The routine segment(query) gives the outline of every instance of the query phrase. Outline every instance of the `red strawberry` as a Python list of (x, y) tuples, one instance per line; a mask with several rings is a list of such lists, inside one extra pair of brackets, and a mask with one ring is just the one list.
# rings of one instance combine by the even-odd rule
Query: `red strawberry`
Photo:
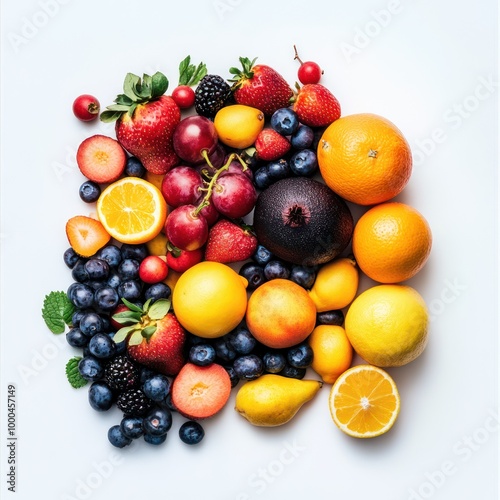
[(180, 109), (172, 98), (164, 95), (168, 87), (168, 79), (162, 74), (158, 72), (151, 76), (144, 74), (142, 82), (138, 76), (128, 73), (125, 79), (124, 86), (124, 93), (117, 96), (113, 105), (107, 107), (101, 115), (101, 120), (105, 122), (111, 122), (116, 120), (116, 132), (118, 140), (124, 148), (139, 159), (147, 170), (154, 174), (164, 174), (180, 161), (173, 148), (173, 133), (181, 117)]
[(239, 262), (251, 257), (256, 250), (257, 246), (257, 240), (247, 227), (242, 227), (228, 220), (222, 219), (215, 224), (210, 230), (205, 251), (205, 260), (223, 263)]
[(290, 142), (283, 136), (271, 128), (265, 128), (259, 134), (255, 142), (255, 146), (257, 158), (264, 161), (272, 161), (280, 158), (286, 154), (290, 150), (291, 146)]
[(78, 215), (69, 219), (66, 224), (66, 234), (69, 242), (74, 251), (81, 256), (86, 257), (91, 257), (101, 248), (105, 246), (110, 240), (110, 236), (105, 229), (101, 222), (95, 219), (85, 216)]
[(320, 84), (308, 84), (301, 87), (296, 98), (292, 109), (297, 113), (300, 122), (311, 127), (323, 127), (328, 125), (339, 118), (341, 114), (341, 110), (339, 102), (327, 88)]
[(254, 65), (256, 58), (251, 61), (247, 58), (239, 57), (243, 69), (233, 67), (228, 71), (235, 76), (229, 81), (234, 82), (233, 89), (234, 98), (237, 103), (247, 105), (258, 109), (262, 111), (267, 115), (271, 115), (278, 109), (289, 106), (289, 102), (294, 93), (284, 78), (271, 67), (264, 65)]
[(151, 298), (141, 308), (130, 302), (122, 299), (129, 310), (113, 315), (113, 320), (124, 326), (114, 334), (114, 341), (118, 343), (128, 338), (127, 348), (130, 356), (136, 361), (163, 374), (173, 376), (177, 374), (185, 363), (184, 346), (186, 338), (186, 332), (180, 324), (173, 313), (169, 312), (171, 301), (166, 299), (159, 299), (152, 303)]

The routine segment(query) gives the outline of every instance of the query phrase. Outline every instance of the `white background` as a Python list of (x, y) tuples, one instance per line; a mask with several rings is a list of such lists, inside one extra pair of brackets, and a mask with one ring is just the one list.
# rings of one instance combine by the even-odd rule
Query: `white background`
[[(6, 481), (6, 389), (8, 382), (17, 385), (18, 461), (17, 499), (91, 499), (176, 498), (218, 500), (291, 498), (392, 500), (498, 498), (497, 252), (497, 104), (498, 98), (496, 1), (482, 0), (480, 7), (470, 2), (419, 0), (360, 0), (356, 2), (239, 0), (152, 1), (3, 0), (2, 4), (1, 181), (1, 487), (2, 498), (10, 498)], [(424, 270), (409, 282), (426, 298), (432, 317), (429, 347), (419, 359), (406, 367), (390, 370), (401, 392), (402, 408), (398, 422), (388, 435), (362, 442), (343, 435), (332, 423), (327, 406), (329, 385), (286, 426), (274, 429), (253, 428), (232, 410), (232, 400), (219, 416), (205, 423), (206, 437), (199, 447), (186, 447), (175, 434), (182, 420), (177, 418), (165, 445), (157, 448), (138, 442), (123, 450), (113, 449), (106, 439), (107, 429), (121, 418), (117, 411), (102, 415), (89, 408), (86, 389), (71, 390), (64, 376), (65, 362), (74, 354), (62, 336), (56, 337), (46, 329), (39, 312), (46, 292), (66, 289), (72, 279), (61, 258), (68, 245), (63, 228), (69, 217), (90, 212), (76, 194), (83, 178), (75, 167), (74, 154), (81, 140), (95, 133), (114, 134), (112, 125), (82, 124), (71, 115), (72, 100), (81, 93), (93, 93), (107, 106), (120, 91), (124, 74), (163, 71), (175, 87), (178, 63), (188, 54), (207, 63), (210, 72), (225, 76), (241, 55), (275, 67), (293, 85), (298, 65), (293, 59), (293, 43), (298, 45), (302, 58), (316, 60), (325, 70), (323, 81), (339, 99), (344, 114), (373, 111), (390, 119), (404, 132), (414, 151), (415, 164), (412, 179), (399, 199), (413, 205), (427, 217), (434, 234), (433, 252)]]

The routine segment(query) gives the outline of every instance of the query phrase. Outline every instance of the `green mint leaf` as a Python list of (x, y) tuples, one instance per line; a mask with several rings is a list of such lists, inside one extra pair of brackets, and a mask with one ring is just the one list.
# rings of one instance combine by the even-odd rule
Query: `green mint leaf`
[(205, 64), (206, 63), (201, 62), (198, 66), (194, 72), (194, 73), (189, 82), (189, 85), (192, 86), (196, 85), (207, 73), (207, 68)]
[(65, 333), (66, 325), (70, 326), (72, 316), (74, 312), (75, 308), (65, 292), (61, 291), (53, 291), (45, 296), (42, 309), (42, 316), (47, 326), (53, 334), (58, 334)]
[(142, 342), (144, 338), (142, 332), (140, 331), (135, 331), (130, 337), (128, 343), (129, 346), (133, 346), (140, 345)]
[(82, 377), (78, 369), (78, 365), (82, 357), (78, 356), (74, 356), (76, 357), (71, 358), (66, 365), (65, 369), (67, 378), (71, 386), (76, 389), (83, 387), (89, 382), (84, 378)]
[(138, 84), (140, 84), (140, 77), (132, 73), (128, 73), (125, 78), (123, 86), (123, 90), (125, 95), (132, 101), (136, 102), (139, 99), (135, 91)]
[(167, 91), (169, 83), (165, 75), (160, 72), (156, 72), (152, 77), (152, 96), (153, 98), (162, 96)]
[(167, 299), (159, 299), (150, 306), (148, 311), (148, 315), (151, 320), (159, 320), (165, 317), (170, 309), (171, 304), (171, 300)]
[(179, 65), (179, 81), (178, 85), (187, 85), (187, 82), (186, 73), (190, 65), (190, 56), (188, 55)]

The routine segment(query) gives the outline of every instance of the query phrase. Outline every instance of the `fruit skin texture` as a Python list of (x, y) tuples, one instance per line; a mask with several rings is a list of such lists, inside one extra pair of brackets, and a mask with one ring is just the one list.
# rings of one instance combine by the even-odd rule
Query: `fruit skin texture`
[(180, 323), (190, 332), (196, 335), (207, 338), (215, 338), (224, 335), (234, 329), (244, 317), (247, 305), (246, 287), (248, 282), (227, 265), (215, 262), (203, 261), (191, 267), (181, 275), (174, 288), (172, 297), (174, 311)]
[(313, 286), (308, 294), (315, 304), (318, 313), (333, 310), (341, 309), (348, 306), (354, 298), (357, 292), (359, 281), (359, 275), (355, 260), (350, 258), (339, 258), (325, 264), (319, 269)]
[(358, 438), (372, 438), (383, 434), (391, 428), (397, 419), (400, 409), (400, 399), (398, 390), (394, 381), (385, 371), (377, 367), (369, 365), (358, 365), (345, 371), (336, 381), (332, 387), (329, 397), (329, 407), (332, 418), (337, 426), (348, 435)]
[(402, 366), (416, 359), (424, 350), (427, 344), (429, 319), (425, 302), (418, 292), (409, 286), (399, 285), (378, 285), (365, 291), (356, 298), (350, 306), (345, 319), (345, 330), (348, 338), (354, 349), (366, 362), (379, 367), (391, 367)]
[(362, 113), (346, 116), (338, 119), (325, 130), (319, 142), (317, 152), (319, 168), (325, 183), (345, 200), (362, 205), (375, 205), (389, 200), (399, 194), (409, 181), (412, 170), (412, 157), (410, 147), (402, 133), (392, 122), (378, 115)]
[(365, 212), (356, 225), (353, 234), (353, 252), (361, 270), (372, 279), (381, 283), (398, 283), (409, 279), (416, 275), (424, 266), (430, 254), (432, 245), (432, 235), (430, 227), (425, 218), (414, 208), (403, 203), (387, 202), (376, 206)]
[(103, 247), (110, 241), (111, 237), (104, 227), (99, 221), (89, 217), (83, 216), (74, 216), (67, 221), (66, 226), (66, 234), (69, 242), (74, 251), (79, 255), (83, 257), (90, 257), (96, 253), (99, 249)]
[(264, 115), (261, 110), (254, 107), (237, 104), (223, 107), (216, 114), (214, 120), (214, 125), (220, 141), (226, 145), (238, 149), (243, 149), (252, 145), (265, 124)]
[(271, 161), (276, 160), (282, 157), (290, 150), (291, 146), (290, 142), (283, 136), (273, 129), (267, 128), (261, 131), (257, 137), (255, 142), (256, 154), (258, 159), (264, 161)]
[(345, 331), (341, 326), (329, 325), (318, 325), (309, 337), (308, 342), (314, 353), (313, 360), (311, 366), (315, 372), (319, 374), (324, 382), (332, 385), (338, 377), (351, 366), (353, 354), (353, 349), (346, 335)]
[(198, 420), (212, 417), (222, 409), (228, 401), (231, 390), (231, 384), (229, 376), (225, 368), (215, 362), (208, 366), (198, 366), (191, 363), (186, 363), (174, 380), (172, 387), (172, 401), (178, 412), (187, 418), (194, 420)]
[(293, 93), (290, 87), (284, 78), (275, 70), (269, 66), (260, 64), (254, 65), (256, 58), (252, 62), (247, 58), (240, 57), (240, 62), (244, 70), (239, 70), (235, 68), (228, 70), (236, 77), (230, 81), (235, 82), (233, 96), (237, 103), (260, 109), (267, 115), (271, 115), (278, 109), (288, 106)]
[(303, 405), (314, 397), (322, 386), (322, 382), (314, 380), (299, 380), (274, 374), (265, 374), (255, 380), (246, 382), (238, 391), (235, 401), (235, 410), (252, 424), (257, 426), (270, 427), (280, 426), (290, 421), (297, 413)]
[(316, 308), (305, 290), (294, 282), (279, 278), (264, 283), (253, 292), (249, 300), (246, 315), (246, 322), (249, 330), (258, 341), (271, 348), (287, 348), (304, 341), (314, 329), (316, 320)]
[(247, 259), (251, 257), (257, 248), (257, 240), (253, 234), (248, 230), (228, 220), (220, 220), (210, 229), (208, 239), (205, 250), (205, 260), (223, 263), (239, 262)]
[(320, 84), (307, 84), (301, 87), (293, 105), (293, 109), (299, 117), (299, 121), (303, 124), (312, 127), (323, 127), (329, 125), (341, 117), (341, 110), (339, 102), (327, 88)]
[(352, 216), (345, 202), (322, 183), (308, 178), (299, 177), (280, 180), (261, 192), (257, 200), (254, 213), (254, 228), (258, 241), (281, 259), (300, 265), (309, 266), (326, 263), (339, 255), (347, 246), (351, 238), (354, 227)]

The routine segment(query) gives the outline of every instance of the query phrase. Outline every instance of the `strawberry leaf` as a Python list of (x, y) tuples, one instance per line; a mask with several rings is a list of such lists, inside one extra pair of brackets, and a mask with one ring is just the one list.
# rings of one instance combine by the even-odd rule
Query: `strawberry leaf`
[(115, 334), (113, 338), (113, 339), (116, 344), (120, 343), (126, 339), (132, 331), (136, 330), (136, 325), (131, 325), (133, 326), (126, 326), (122, 328), (119, 329)]
[(172, 302), (168, 299), (159, 299), (150, 306), (148, 311), (148, 315), (151, 320), (159, 320), (165, 317), (169, 310)]
[(167, 91), (169, 83), (165, 75), (160, 72), (156, 72), (152, 77), (151, 87), (152, 91), (152, 98), (159, 97)]
[(130, 346), (140, 345), (142, 343), (144, 336), (143, 338), (143, 333), (140, 331), (135, 331), (130, 337), (128, 343), (129, 347)]
[[(157, 328), (157, 326), (155, 325), (151, 325), (145, 328), (140, 332), (142, 337), (147, 339), (148, 340), (150, 339), (152, 335), (156, 332)], [(131, 339), (133, 337), (132, 335)]]
[(42, 316), (47, 326), (53, 334), (59, 334), (64, 333), (66, 325), (70, 326), (72, 318), (75, 308), (65, 292), (59, 291), (54, 291), (46, 295), (43, 303)]
[(70, 384), (74, 388), (80, 388), (87, 385), (88, 381), (82, 377), (78, 369), (78, 364), (83, 357), (75, 356), (68, 361), (65, 368), (67, 378)]
[(135, 304), (124, 298), (122, 298), (122, 302), (132, 311), (140, 313), (143, 313), (143, 309)]
[(107, 110), (106, 110), (102, 112), (100, 116), (100, 120), (105, 123), (111, 123), (118, 120), (122, 115), (124, 113), (120, 112), (113, 111)]
[(132, 311), (124, 311), (113, 315), (112, 319), (118, 323), (122, 325), (130, 325), (135, 324), (141, 320), (142, 314)]
[(140, 78), (136, 75), (131, 73), (128, 73), (125, 78), (123, 86), (123, 90), (125, 95), (132, 101), (136, 102), (139, 99), (135, 91), (136, 87), (140, 82)]

